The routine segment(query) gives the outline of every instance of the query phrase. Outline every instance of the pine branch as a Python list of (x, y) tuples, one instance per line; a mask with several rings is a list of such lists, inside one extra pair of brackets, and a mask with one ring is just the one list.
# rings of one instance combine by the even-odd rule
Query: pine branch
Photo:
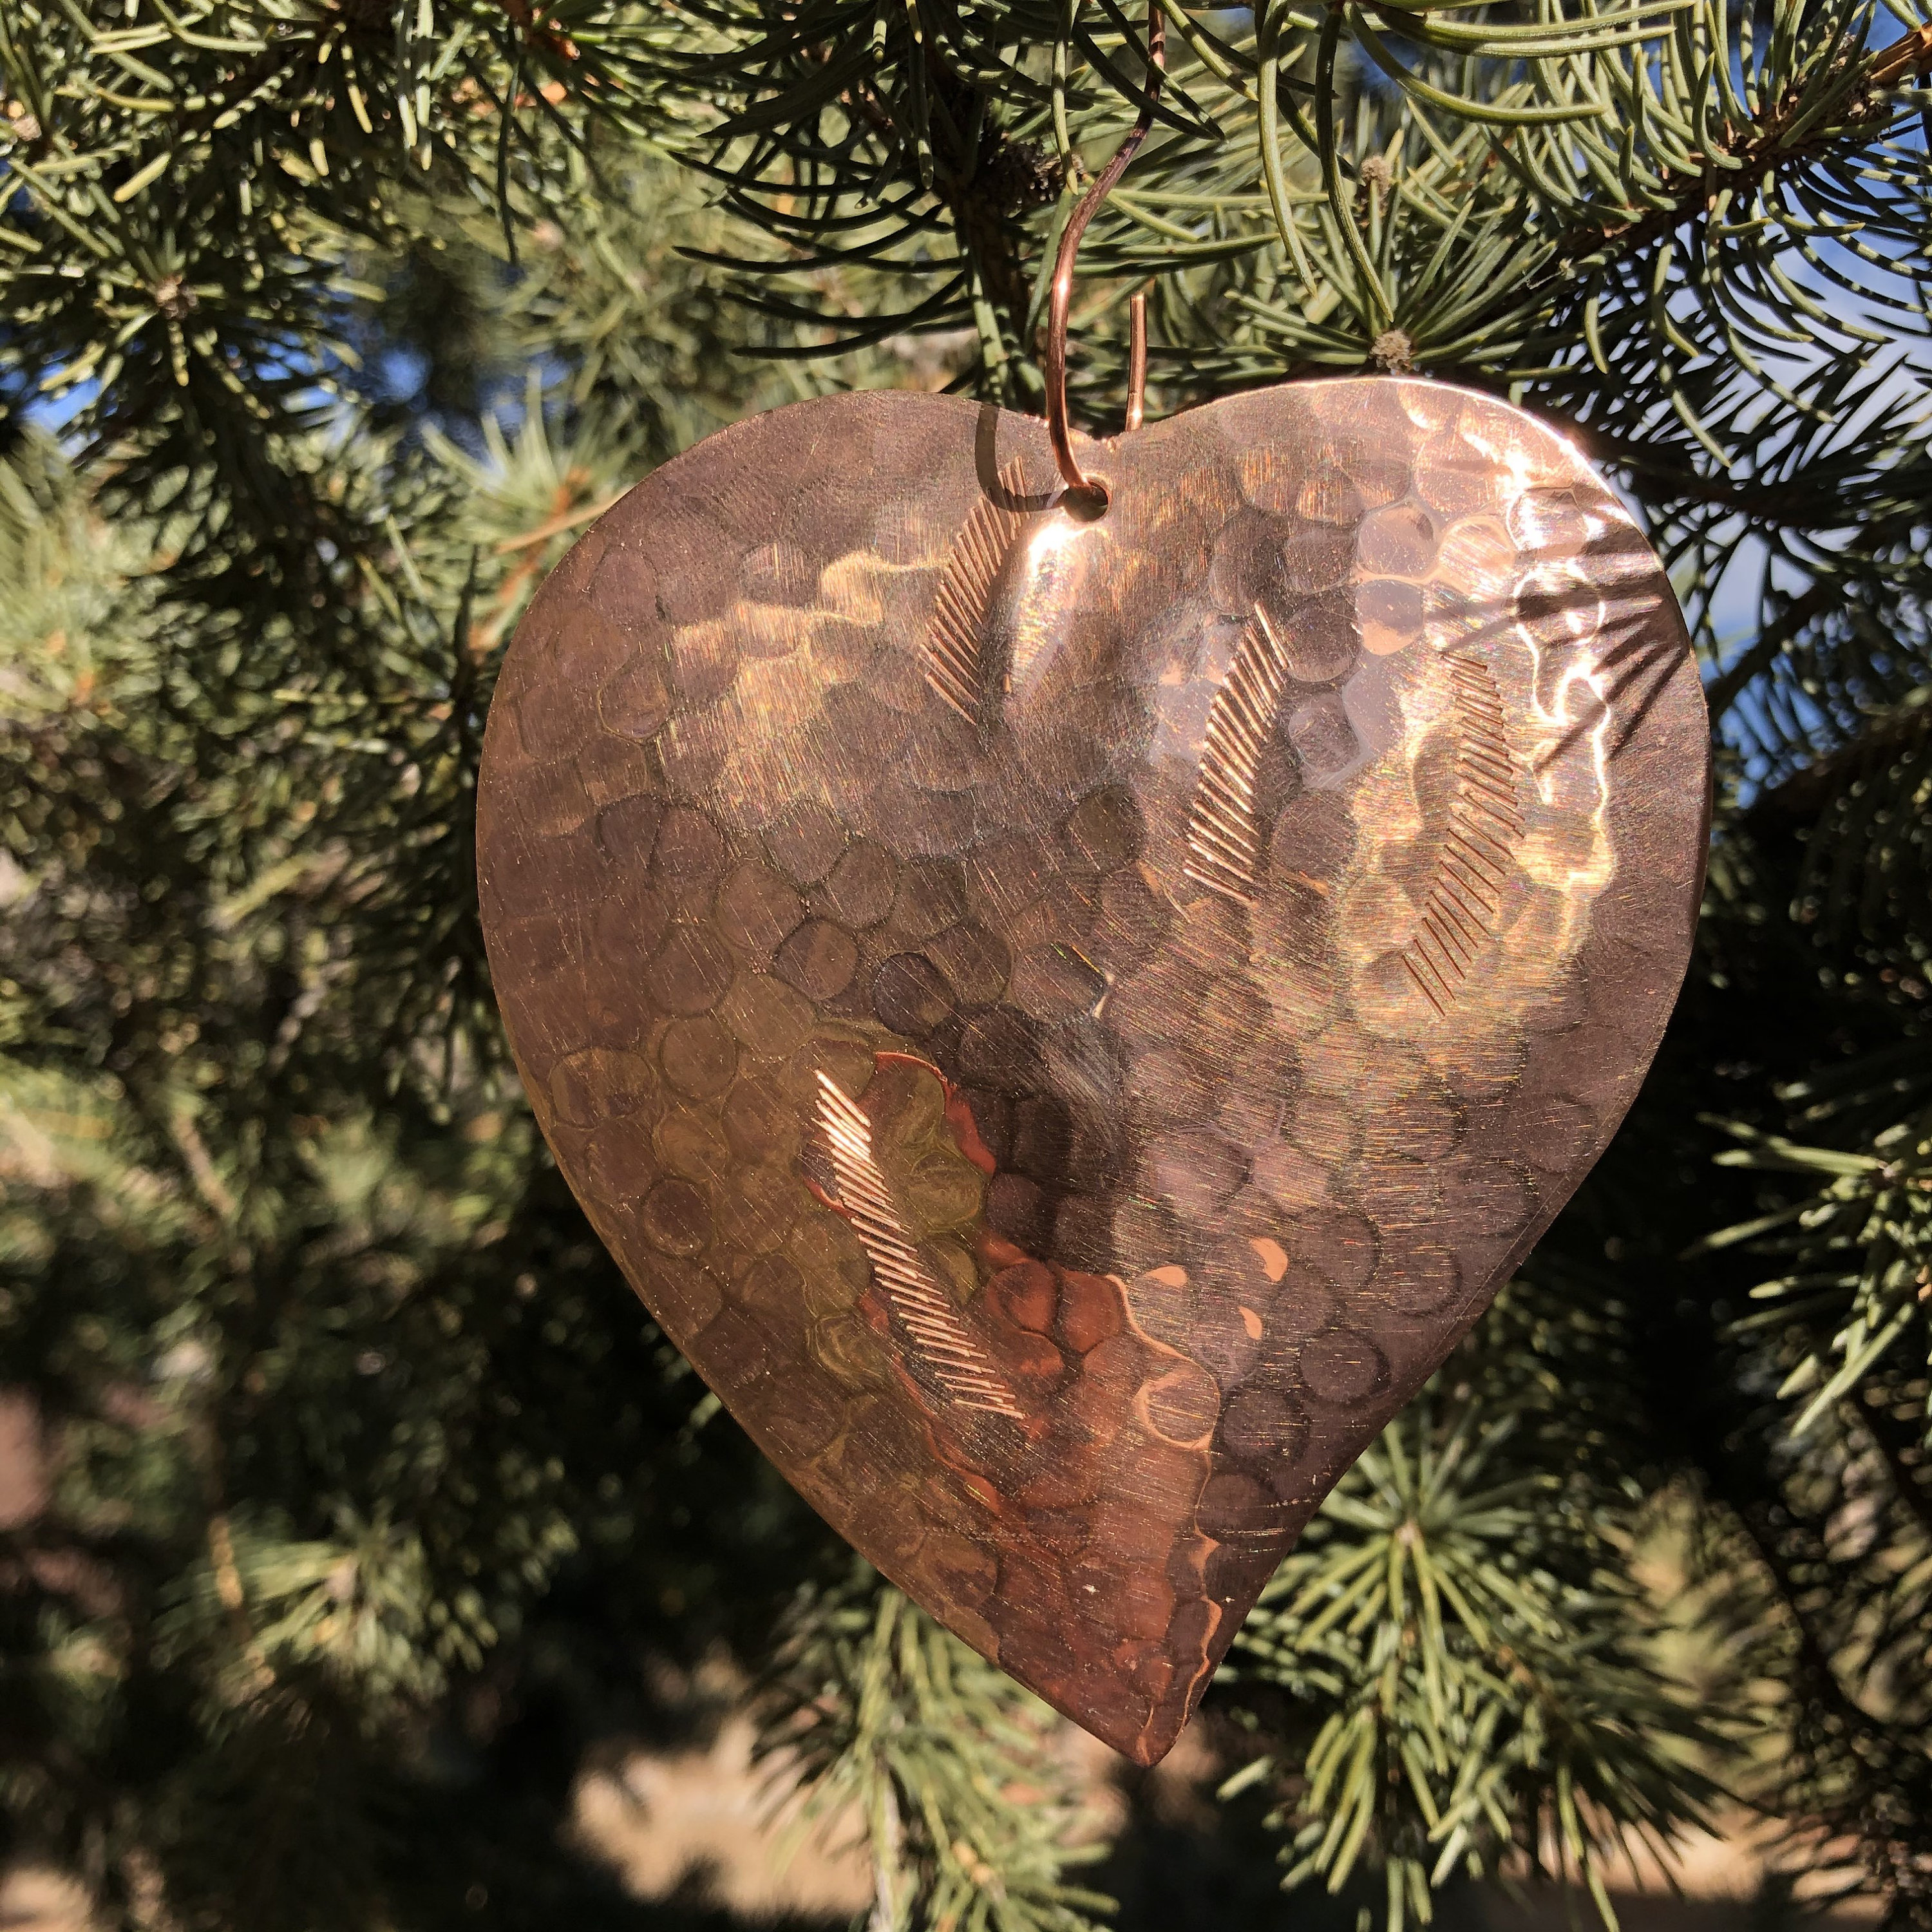
[[(1732, 176), (1753, 183), (1790, 173), (1840, 148), (1851, 148), (1884, 133), (1900, 117), (1898, 104), (1878, 97), (1912, 74), (1922, 78), (1932, 67), (1932, 27), (1922, 26), (1863, 60), (1841, 59), (1810, 88), (1766, 112), (1750, 116), (1742, 126), (1722, 125), (1706, 149), (1690, 157), (1692, 168), (1660, 168), (1652, 193), (1664, 202), (1633, 220), (1610, 213), (1595, 223), (1580, 223), (1558, 237), (1555, 252), (1565, 264), (1594, 265), (1612, 251), (1638, 254), (1709, 209), (1718, 180)], [(1822, 122), (1812, 96), (1814, 90), (1847, 96), (1837, 114)]]
[(923, 1924), (968, 1924), (997, 1932), (1091, 1932), (1090, 1913), (1108, 1911), (1112, 1901), (1064, 1882), (1065, 1869), (1099, 1855), (1098, 1844), (1080, 1845), (1076, 1805), (1052, 1749), (1054, 1721), (1034, 1700), (861, 1566), (840, 1589), (802, 1594), (764, 1692), (760, 1753), (782, 1783), (802, 1779), (805, 1792), (790, 1839), (855, 1829), (863, 1834), (874, 1877), (874, 1932), (906, 1932)]
[[(1036, 330), (1058, 218), (1144, 90), (1138, 30), (1112, 4), (881, 10), (854, 0), (361, 0), (293, 14), (254, 5), (0, 7), (0, 1348), (32, 1382), (65, 1472), (53, 1513), (26, 1540), (73, 1562), (59, 1588), (0, 1580), (0, 1634), (26, 1714), (0, 1745), (0, 1797), (53, 1852), (81, 1859), (118, 1907), (254, 1929), (473, 1924), (478, 1886), (506, 1918), (627, 1923), (634, 1909), (568, 1866), (556, 1824), (584, 1742), (564, 1716), (550, 1789), (513, 1726), (476, 1716), (542, 1698), (548, 1656), (583, 1672), (584, 1702), (610, 1711), (641, 1696), (639, 1647), (690, 1662), (715, 1642), (764, 1656), (776, 1609), (822, 1557), (817, 1533), (636, 1312), (546, 1163), (506, 1070), (476, 938), (468, 823), (479, 731), (502, 640), (574, 533), (671, 452), (743, 411), (843, 382), (953, 382), (1013, 404), (1036, 396)], [(1307, 11), (1171, 17), (1162, 119), (1088, 237), (1076, 402), (1112, 421), (1124, 377), (1118, 302), (1143, 288), (1158, 412), (1286, 376), (1408, 366), (1508, 392), (1550, 416), (1619, 473), (1648, 518), (1714, 668), (1728, 785), (1699, 976), (1624, 1150), (1532, 1264), (1532, 1277), (1335, 1498), (1263, 1616), (1235, 1696), (1304, 1876), (1379, 1868), (1390, 1918), (1426, 1918), (1437, 1874), (1562, 1842), (1574, 1868), (1623, 1834), (1664, 1835), (1739, 1781), (1808, 1828), (1857, 1840), (1896, 1923), (1923, 1924), (1927, 1787), (1916, 1678), (1928, 1516), (1905, 1409), (1923, 1400), (1922, 996), (1932, 958), (1923, 691), (1932, 679), (1922, 447), (1931, 37), (1922, 6)], [(1071, 1925), (1102, 1909), (1068, 1881), (1040, 1714), (890, 1595), (866, 1586), (808, 1598), (775, 1706), (830, 1812), (862, 1795), (882, 1914)], [(1657, 1664), (1627, 1538), (1648, 1498), (1688, 1496), (1737, 1587), (1708, 1576), (1672, 1606), (1715, 1656), (1699, 1702)], [(1715, 1169), (1700, 1115), (1748, 1127), (1754, 1165)], [(1728, 572), (1755, 590), (1748, 635), (1733, 634)], [(456, 1754), (458, 1798), (410, 1768)]]

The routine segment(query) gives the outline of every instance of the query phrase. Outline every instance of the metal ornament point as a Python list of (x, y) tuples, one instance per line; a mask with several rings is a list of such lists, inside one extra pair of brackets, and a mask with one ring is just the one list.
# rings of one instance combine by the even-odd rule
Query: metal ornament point
[[(1147, 89), (1136, 124), (1070, 215), (1060, 241), (1052, 284), (1045, 364), (1048, 429), (1056, 465), (1074, 507), (1083, 508), (1090, 517), (1103, 512), (1109, 499), (1106, 484), (1084, 472), (1072, 449), (1067, 401), (1067, 352), (1069, 322), (1076, 260), (1081, 242), (1094, 215), (1117, 184), (1150, 130), (1164, 78), (1165, 20), (1158, 0), (1149, 0), (1147, 19)], [(1145, 371), (1144, 296), (1137, 295), (1130, 309), (1132, 332), (1126, 430), (1137, 429), (1141, 424)]]

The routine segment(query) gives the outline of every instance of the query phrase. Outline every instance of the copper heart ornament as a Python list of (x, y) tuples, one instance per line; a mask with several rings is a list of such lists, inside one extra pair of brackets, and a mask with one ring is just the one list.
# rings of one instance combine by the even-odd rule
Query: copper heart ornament
[(544, 1132), (592, 1222), (656, 1318), (767, 1454), (843, 1536), (956, 1632), (1081, 1724), (1142, 1763), (1170, 1747), (1264, 1582), (1329, 1488), (1462, 1336), (1600, 1154), (1652, 1058), (1687, 965), (1708, 824), (1707, 718), (1683, 625), (1663, 572), (1631, 519), (1564, 440), (1498, 400), (1426, 381), (1319, 381), (1228, 399), (1081, 453), (1110, 496), (1096, 518), (1066, 507), (1042, 424), (952, 398), (878, 392), (801, 403), (718, 434), (640, 484), (588, 532), (544, 585), (508, 652), (490, 718), (478, 808), (478, 874), (489, 951), (508, 1034)]

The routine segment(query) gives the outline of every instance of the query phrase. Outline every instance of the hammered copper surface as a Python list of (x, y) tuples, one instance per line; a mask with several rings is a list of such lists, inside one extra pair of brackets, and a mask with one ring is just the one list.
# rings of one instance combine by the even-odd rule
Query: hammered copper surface
[(1250, 394), (1081, 452), (1112, 496), (1095, 521), (1061, 510), (1042, 425), (952, 399), (880, 393), (803, 403), (718, 434), (633, 490), (584, 538), (544, 588), (508, 653), (490, 723), (478, 819), (482, 897), (503, 1016), (541, 1123), (591, 1219), (657, 1317), (764, 1448), (833, 1526), (946, 1623), (1078, 1721), (1142, 1762), (1168, 1748), (1262, 1584), (1329, 1486), (1451, 1348), (1594, 1160), (1635, 1094), (1684, 974), (1702, 873), (1707, 783), (1705, 708), (1677, 608), (1639, 531), (1564, 441), (1496, 400), (1416, 380), (1357, 378)]

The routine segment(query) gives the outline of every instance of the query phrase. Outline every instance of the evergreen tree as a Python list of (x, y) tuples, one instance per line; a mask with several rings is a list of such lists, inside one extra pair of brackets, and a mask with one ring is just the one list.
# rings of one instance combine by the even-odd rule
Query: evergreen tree
[[(641, 1906), (557, 1839), (569, 1783), (589, 1742), (703, 1722), (644, 1665), (728, 1654), (753, 1679), (769, 1748), (861, 1822), (887, 1928), (1077, 1928), (1150, 1892), (1130, 1844), (1088, 1888), (1045, 1714), (835, 1549), (646, 1319), (582, 1221), (531, 1126), (495, 1024), (474, 909), (470, 808), (490, 683), (518, 614), (576, 533), (649, 467), (737, 413), (839, 385), (919, 382), (1037, 407), (1040, 316), (1057, 235), (1147, 97), (1144, 28), (1109, 0), (0, 0), (0, 1385), (38, 1439), (0, 1546), (0, 1846), (80, 1873), (110, 1924), (260, 1931), (693, 1923), (694, 1910)], [(1089, 235), (1076, 320), (1076, 406), (1118, 420), (1128, 292), (1150, 297), (1154, 412), (1314, 371), (1416, 370), (1504, 392), (1564, 424), (1637, 505), (1679, 588), (1706, 664), (1720, 758), (1712, 879), (1692, 979), (1654, 1076), (1612, 1153), (1476, 1334), (1345, 1483), (1277, 1579), (1204, 1717), (1226, 1769), (1229, 1843), (1400, 1925), (1463, 1875), (1541, 1867), (1600, 1890), (1604, 1858), (1745, 1798), (1898, 1926), (1932, 1927), (1932, 646), (1924, 382), (1932, 20), (1922, 0), (1358, 0), (1196, 10), (1163, 0), (1171, 62), (1148, 143)], [(1639, 1559), (1669, 1529), (1684, 1574), (1660, 1594)]]

